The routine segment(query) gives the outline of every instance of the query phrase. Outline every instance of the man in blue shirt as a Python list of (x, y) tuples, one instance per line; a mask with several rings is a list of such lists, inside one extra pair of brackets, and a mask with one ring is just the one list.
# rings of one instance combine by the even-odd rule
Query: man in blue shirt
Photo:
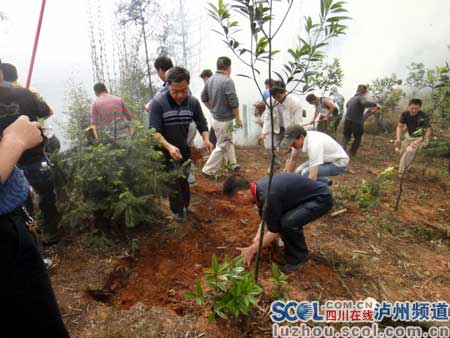
[[(22, 171), (15, 166), (24, 151), (42, 143), (42, 138), (38, 123), (29, 121), (28, 117), (22, 116), (4, 129), (3, 124), (0, 133), (1, 137), (0, 146), (0, 263), (2, 267), (2, 275), (0, 279), (0, 299), (2, 306), (0, 313), (0, 337), (46, 337), (65, 338), (69, 336), (64, 326), (45, 265), (33, 239), (26, 226), (31, 220), (23, 206), (29, 194), (29, 185)], [(0, 105), (0, 115), (11, 113), (11, 109), (17, 109), (17, 106)]]
[[(309, 258), (308, 250), (304, 236), (303, 227), (307, 224), (319, 218), (325, 214), (332, 208), (333, 200), (331, 193), (327, 185), (293, 173), (280, 173), (274, 175), (269, 196), (267, 196), (268, 177), (255, 182), (250, 182), (243, 176), (231, 176), (224, 182), (223, 193), (232, 198), (234, 202), (241, 205), (254, 204), (258, 206), (261, 217), (265, 203), (269, 203), (265, 221), (269, 230), (263, 235), (263, 247), (267, 247), (274, 241), (281, 237), (285, 245), (285, 257), (286, 263), (282, 268), (283, 272), (290, 273), (301, 268)], [(244, 257), (244, 262), (249, 265), (253, 257), (257, 253), (260, 235), (259, 229), (251, 245), (245, 248), (238, 248)]]

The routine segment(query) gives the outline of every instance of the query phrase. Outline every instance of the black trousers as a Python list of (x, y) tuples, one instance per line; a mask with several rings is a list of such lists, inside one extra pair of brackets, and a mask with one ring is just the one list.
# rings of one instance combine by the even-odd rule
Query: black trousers
[(364, 132), (363, 125), (349, 120), (345, 120), (344, 124), (343, 139), (343, 144), (344, 150), (348, 151), (347, 150), (347, 146), (353, 134), (354, 139), (349, 152), (352, 156), (356, 155), (361, 143), (363, 132)]
[(335, 135), (337, 131), (337, 130), (342, 119), (342, 114), (338, 115), (337, 115), (333, 117), (333, 128)]
[[(19, 165), (23, 169), (26, 177), (30, 184), (39, 196), (39, 207), (41, 211), (43, 220), (41, 228), (45, 236), (46, 235), (56, 235), (58, 225), (60, 221), (60, 215), (58, 212), (56, 205), (56, 196), (54, 186), (54, 179), (50, 165), (46, 156), (42, 155), (41, 159), (38, 160), (31, 163)], [(31, 199), (29, 198), (27, 202), (27, 208), (30, 214), (34, 212)], [(49, 164), (46, 170), (42, 170), (41, 165), (42, 162), (46, 162)]]
[(285, 256), (287, 264), (297, 264), (306, 260), (308, 256), (308, 250), (304, 235), (303, 226), (319, 218), (330, 210), (333, 205), (333, 199), (331, 195), (318, 196), (311, 199), (292, 209), (283, 215), (281, 221), (281, 226), (280, 235), (285, 245)]
[[(190, 187), (187, 178), (189, 176), (189, 172), (190, 166), (185, 166), (184, 177), (179, 177), (175, 179), (171, 186), (172, 191), (169, 196), (170, 208), (173, 213), (182, 213), (184, 209), (189, 207), (190, 201)], [(166, 166), (167, 170), (175, 170), (180, 168), (185, 162), (190, 159), (183, 155), (183, 160), (179, 162), (174, 162), (173, 160), (169, 160), (166, 156)]]
[(0, 216), (0, 259), (2, 270), (0, 281), (0, 338), (35, 337), (46, 337), (65, 338), (69, 336), (62, 319), (47, 271), (33, 239), (27, 228), (24, 213), (20, 208), (8, 214)]

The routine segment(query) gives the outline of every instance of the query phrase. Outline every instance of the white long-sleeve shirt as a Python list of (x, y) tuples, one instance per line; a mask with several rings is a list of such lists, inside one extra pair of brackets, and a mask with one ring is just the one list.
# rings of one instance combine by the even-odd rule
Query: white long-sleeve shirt
[[(296, 124), (301, 125), (303, 120), (302, 115), (303, 108), (298, 97), (291, 94), (285, 97), (284, 103), (277, 103), (274, 108), (274, 131), (276, 134), (280, 133), (280, 128), (282, 127), (287, 128), (292, 125)], [(269, 134), (271, 131), (270, 114), (270, 110), (266, 109), (265, 113), (263, 115), (263, 119), (264, 123), (262, 132), (265, 134)]]

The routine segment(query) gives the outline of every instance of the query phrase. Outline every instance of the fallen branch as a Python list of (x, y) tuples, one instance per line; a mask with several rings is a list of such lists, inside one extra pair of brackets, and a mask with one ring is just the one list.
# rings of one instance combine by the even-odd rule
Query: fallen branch
[(194, 337), (196, 338), (200, 338), (204, 336), (205, 336), (206, 333), (202, 333)]
[(427, 284), (432, 280), (441, 275), (439, 274), (437, 274), (427, 279), (420, 287), (420, 288), (424, 288), (426, 285)]
[(348, 210), (349, 209), (345, 208), (334, 212), (330, 214), (331, 217), (335, 217), (344, 213), (348, 211)]
[(348, 293), (352, 298), (355, 302), (357, 300), (356, 298), (347, 286), (344, 281), (341, 277), (341, 276), (338, 275), (338, 277), (342, 286)]
[(433, 223), (425, 219), (421, 218), (418, 219), (426, 225), (430, 227), (440, 231), (441, 230), (446, 229), (443, 226)]

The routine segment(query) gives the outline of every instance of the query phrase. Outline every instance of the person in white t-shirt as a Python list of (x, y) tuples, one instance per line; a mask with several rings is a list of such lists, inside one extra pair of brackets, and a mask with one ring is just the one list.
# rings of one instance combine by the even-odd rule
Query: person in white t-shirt
[[(303, 108), (299, 99), (295, 96), (287, 92), (283, 83), (276, 80), (270, 90), (271, 95), (276, 101), (273, 112), (274, 134), (274, 142), (277, 152), (284, 135), (285, 129), (293, 125), (302, 123), (302, 116)], [(269, 156), (269, 160), (271, 157), (271, 150), (272, 146), (271, 141), (271, 125), (270, 110), (267, 108), (263, 115), (263, 127), (257, 143), (263, 144)], [(275, 163), (276, 167), (281, 167), (280, 162), (275, 158)]]
[[(282, 144), (292, 147), (290, 158), (287, 160), (285, 169), (288, 173), (293, 171), (311, 179), (323, 182), (330, 185), (329, 176), (336, 176), (344, 172), (349, 162), (349, 157), (343, 148), (331, 137), (324, 133), (316, 131), (307, 131), (302, 127), (297, 124), (286, 129), (285, 137)], [(296, 160), (300, 151), (305, 152), (309, 159), (295, 169)]]

